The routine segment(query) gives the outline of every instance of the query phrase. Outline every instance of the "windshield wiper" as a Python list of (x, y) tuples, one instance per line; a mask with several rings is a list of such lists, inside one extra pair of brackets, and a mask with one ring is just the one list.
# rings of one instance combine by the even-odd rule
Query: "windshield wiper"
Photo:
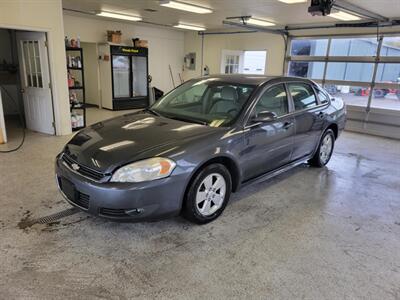
[(163, 116), (161, 114), (150, 108), (146, 108), (144, 111), (152, 113), (154, 115), (159, 116)]
[(195, 119), (184, 118), (179, 116), (172, 116), (168, 115), (170, 116), (165, 116), (168, 118), (189, 123), (194, 123), (203, 125), (208, 126), (209, 124), (207, 122)]

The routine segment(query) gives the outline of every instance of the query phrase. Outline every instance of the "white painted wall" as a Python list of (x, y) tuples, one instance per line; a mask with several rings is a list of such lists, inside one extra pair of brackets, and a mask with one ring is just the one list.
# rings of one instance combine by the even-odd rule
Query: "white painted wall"
[(167, 28), (151, 26), (144, 26), (138, 23), (126, 22), (122, 22), (106, 19), (100, 19), (97, 17), (64, 14), (64, 20), (65, 36), (76, 38), (78, 35), (83, 42), (103, 43), (106, 41), (106, 34), (107, 30), (122, 30), (122, 42), (128, 45), (132, 45), (131, 39), (137, 37), (149, 41), (149, 73), (153, 78), (152, 85), (157, 87), (165, 92), (167, 92), (173, 88), (171, 79), (169, 73), (168, 65), (170, 64), (173, 71), (175, 82), (178, 82), (178, 73), (182, 71), (184, 52), (184, 32)]
[[(210, 70), (210, 74), (216, 74), (220, 73), (221, 59), (222, 50), (267, 50), (266, 73), (268, 75), (282, 75), (283, 70), (284, 50), (284, 42), (282, 36), (264, 33), (244, 33), (246, 34), (212, 35), (206, 35), (204, 38), (204, 65), (208, 66)], [(185, 32), (185, 54), (192, 52), (196, 52), (196, 70), (185, 70), (184, 75), (185, 80), (199, 76), (201, 73), (201, 37), (195, 32)]]
[(97, 43), (80, 43), (83, 50), (84, 73), (85, 83), (84, 81), (85, 87), (85, 95), (86, 103), (92, 104), (96, 105), (100, 107), (100, 94), (99, 77), (99, 73), (97, 53), (98, 53), (97, 48)]
[(58, 135), (71, 133), (71, 127), (69, 109), (68, 89), (66, 80), (67, 74), (65, 60), (64, 35), (64, 31), (62, 19), (62, 5), (61, 0), (2, 0), (0, 3), (0, 28), (10, 28), (23, 30), (42, 31), (47, 32), (48, 36), (49, 54), (53, 92), (56, 131)]

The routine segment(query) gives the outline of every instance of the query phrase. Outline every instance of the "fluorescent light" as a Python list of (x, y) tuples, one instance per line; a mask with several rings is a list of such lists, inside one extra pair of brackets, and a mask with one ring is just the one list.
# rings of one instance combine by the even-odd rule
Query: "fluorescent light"
[(175, 25), (172, 27), (178, 28), (192, 30), (198, 31), (202, 31), (206, 30), (206, 28), (195, 25), (181, 24), (181, 23), (177, 25)]
[(278, 1), (288, 4), (292, 4), (303, 3), (307, 2), (307, 0), (278, 0)]
[(175, 9), (187, 11), (195, 13), (202, 14), (212, 13), (212, 10), (208, 8), (196, 5), (185, 3), (184, 2), (172, 1), (161, 0), (160, 3), (161, 6), (163, 6)]
[(257, 19), (253, 18), (249, 18), (251, 19), (246, 20), (247, 25), (248, 24), (260, 26), (275, 26), (276, 24), (265, 20)]
[(340, 20), (347, 21), (352, 21), (361, 20), (361, 18), (357, 16), (346, 12), (340, 11), (336, 12), (334, 12), (328, 15), (330, 17), (332, 17)]
[(141, 17), (129, 15), (122, 14), (109, 12), (102, 11), (96, 14), (99, 16), (111, 18), (126, 20), (131, 21), (141, 21), (142, 19)]

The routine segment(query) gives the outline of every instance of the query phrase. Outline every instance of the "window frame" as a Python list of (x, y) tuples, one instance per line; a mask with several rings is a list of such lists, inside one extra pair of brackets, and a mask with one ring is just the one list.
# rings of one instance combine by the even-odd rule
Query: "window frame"
[(290, 96), (289, 97), (289, 92), (286, 83), (287, 82), (282, 82), (284, 81), (272, 84), (268, 84), (260, 89), (256, 96), (246, 110), (244, 117), (244, 129), (250, 128), (260, 123), (257, 123), (251, 124), (250, 121), (251, 116), (257, 104), (266, 91), (273, 87), (277, 85), (283, 85), (287, 96), (288, 106), (288, 113), (284, 115), (277, 117), (276, 121), (277, 120), (284, 118), (288, 116), (293, 113), (293, 103)]
[[(326, 36), (309, 36), (289, 37), (284, 66), (284, 73), (289, 75), (289, 70), (290, 62), (321, 62), (325, 63), (322, 79), (312, 79), (312, 80), (324, 86), (327, 84), (365, 87), (370, 88), (371, 91), (375, 89), (396, 89), (400, 90), (400, 83), (389, 83), (377, 81), (377, 73), (379, 64), (386, 63), (400, 63), (400, 56), (381, 56), (382, 49), (384, 38), (391, 37), (400, 37), (399, 32), (381, 34), (379, 37), (376, 56), (330, 56), (331, 42), (333, 39), (358, 38), (376, 38), (376, 35), (370, 34), (355, 34), (351, 35), (347, 34), (335, 34)], [(328, 63), (330, 62), (361, 63), (373, 63), (373, 72), (371, 81), (365, 81), (329, 80), (326, 79)], [(303, 40), (305, 39), (315, 40), (320, 39), (328, 39), (328, 46), (325, 56), (292, 55), (292, 41), (297, 40)], [(371, 110), (373, 98), (373, 93), (370, 93), (368, 100), (367, 105), (362, 107), (367, 113)], [(391, 109), (385, 109), (391, 111)]]
[(256, 108), (257, 104), (259, 103), (266, 92), (273, 88), (277, 86), (282, 85), (286, 94), (287, 108), (287, 113), (283, 115), (277, 117), (277, 119), (286, 116), (291, 113), (291, 108), (289, 96), (287, 87), (284, 81), (280, 83), (277, 83), (264, 88), (259, 94), (256, 101), (254, 101), (254, 106), (253, 104), (249, 114), (249, 118), (250, 118)]
[[(297, 114), (298, 112), (302, 112), (310, 110), (312, 110), (321, 106), (322, 106), (319, 98), (317, 94), (315, 89), (312, 84), (306, 82), (298, 81), (294, 81), (292, 82), (286, 82), (286, 88), (288, 92), (288, 94), (292, 103), (293, 112), (291, 113)], [(305, 108), (298, 110), (295, 109), (295, 103), (293, 98), (290, 92), (289, 84), (299, 84), (308, 85), (313, 93), (316, 101), (316, 105), (314, 106)], [(322, 104), (325, 105), (326, 103)]]

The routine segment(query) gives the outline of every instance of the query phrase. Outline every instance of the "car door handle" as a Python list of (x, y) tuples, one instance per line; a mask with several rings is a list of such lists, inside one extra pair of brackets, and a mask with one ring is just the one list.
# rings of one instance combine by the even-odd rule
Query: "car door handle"
[(283, 128), (286, 130), (293, 126), (295, 124), (292, 122), (286, 122), (283, 124)]

